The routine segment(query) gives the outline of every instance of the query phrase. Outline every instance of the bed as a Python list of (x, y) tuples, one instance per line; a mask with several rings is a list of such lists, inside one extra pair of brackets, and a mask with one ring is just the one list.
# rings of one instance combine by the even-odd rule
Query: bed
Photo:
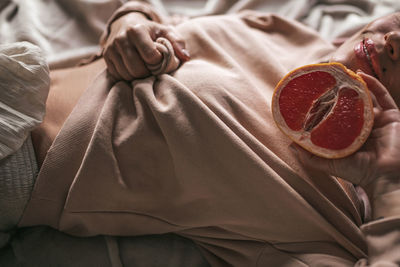
[[(34, 227), (17, 230), (11, 233), (0, 233), (0, 266), (209, 266), (193, 242), (173, 234), (133, 237), (119, 237), (101, 236), (86, 238), (77, 238), (59, 232), (47, 227)], [(41, 47), (46, 55), (50, 69), (58, 69), (73, 66), (99, 52), (98, 41), (110, 16), (124, 1), (114, 0), (55, 0), (51, 1), (37, 0), (5, 0), (0, 5), (0, 43), (13, 43), (19, 41), (28, 41)], [(376, 1), (358, 0), (318, 0), (312, 1), (286, 0), (195, 0), (191, 1), (177, 0), (149, 0), (162, 14), (189, 17), (234, 13), (246, 9), (278, 13), (283, 16), (297, 20), (313, 28), (329, 41), (339, 44), (347, 37), (374, 18), (400, 10), (400, 2), (393, 0)]]

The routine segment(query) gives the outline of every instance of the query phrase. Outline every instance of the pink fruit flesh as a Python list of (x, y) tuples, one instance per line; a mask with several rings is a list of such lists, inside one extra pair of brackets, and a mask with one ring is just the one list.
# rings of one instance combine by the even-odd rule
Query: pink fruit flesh
[(295, 131), (298, 131), (302, 129), (308, 112), (316, 99), (317, 99), (327, 91), (335, 86), (336, 82), (335, 78), (329, 73), (322, 71), (314, 71), (295, 78), (288, 82), (288, 84), (282, 90), (279, 97), (279, 105), (280, 111), (285, 121), (289, 128)]
[(311, 141), (316, 145), (325, 148), (335, 150), (343, 149), (352, 144), (361, 131), (363, 126), (364, 120), (363, 113), (364, 115), (364, 107), (363, 102), (356, 91), (350, 88), (340, 88), (337, 102), (332, 112), (324, 121), (311, 131)]
[(360, 133), (362, 129), (364, 121), (364, 108), (363, 101), (359, 96), (358, 92), (353, 89), (346, 87), (341, 88), (337, 86), (335, 78), (329, 73), (322, 71), (314, 71), (297, 77), (288, 82), (286, 86), (281, 91), (279, 98), (279, 105), (280, 111), (288, 127), (294, 131), (309, 131), (312, 144), (328, 149), (337, 150), (343, 149), (351, 145)]

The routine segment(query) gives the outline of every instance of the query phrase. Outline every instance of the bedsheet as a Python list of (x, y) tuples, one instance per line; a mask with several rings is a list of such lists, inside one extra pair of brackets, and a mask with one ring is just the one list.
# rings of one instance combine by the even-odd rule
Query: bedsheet
[[(49, 1), (37, 0), (2, 0), (0, 6), (0, 43), (9, 43), (17, 41), (29, 41), (39, 46), (45, 51), (51, 68), (61, 68), (75, 65), (81, 60), (89, 57), (99, 51), (98, 41), (111, 13), (128, 0), (103, 0), (99, 1), (87, 0), (53, 0)], [(372, 19), (395, 11), (400, 10), (400, 2), (395, 0), (277, 0), (146, 0), (153, 5), (164, 15), (182, 15), (191, 17), (198, 16), (233, 13), (246, 9), (250, 9), (268, 12), (273, 12), (288, 18), (297, 20), (313, 28), (328, 40), (332, 41), (336, 39), (348, 36)]]

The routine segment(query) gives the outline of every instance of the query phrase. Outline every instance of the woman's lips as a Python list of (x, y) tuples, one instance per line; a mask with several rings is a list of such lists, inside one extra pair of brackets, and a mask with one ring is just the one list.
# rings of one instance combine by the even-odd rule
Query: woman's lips
[(368, 38), (363, 40), (354, 47), (354, 52), (361, 69), (366, 72), (366, 73), (374, 76), (379, 79), (380, 79), (381, 75), (381, 73), (378, 55), (374, 44), (372, 40)]

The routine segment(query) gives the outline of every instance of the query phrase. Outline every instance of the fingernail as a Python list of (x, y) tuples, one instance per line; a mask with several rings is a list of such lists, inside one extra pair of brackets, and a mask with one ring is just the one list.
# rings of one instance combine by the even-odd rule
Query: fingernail
[(185, 56), (187, 60), (190, 59), (190, 55), (188, 51), (185, 49), (181, 49), (182, 54)]

